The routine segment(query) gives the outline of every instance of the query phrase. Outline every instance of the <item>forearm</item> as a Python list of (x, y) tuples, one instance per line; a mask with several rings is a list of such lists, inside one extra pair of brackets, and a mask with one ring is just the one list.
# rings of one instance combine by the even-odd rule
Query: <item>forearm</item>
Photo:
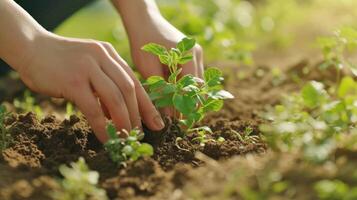
[(18, 70), (31, 55), (31, 50), (35, 40), (41, 35), (46, 32), (30, 15), (13, 1), (11, 0), (0, 0), (0, 27), (2, 27), (0, 31), (0, 57), (7, 62), (10, 66), (16, 70)]
[(121, 17), (124, 24), (125, 28), (128, 33), (130, 40), (131, 33), (134, 33), (140, 30), (142, 30), (143, 26), (154, 24), (159, 20), (163, 19), (157, 6), (154, 0), (112, 0), (112, 2), (118, 11)]

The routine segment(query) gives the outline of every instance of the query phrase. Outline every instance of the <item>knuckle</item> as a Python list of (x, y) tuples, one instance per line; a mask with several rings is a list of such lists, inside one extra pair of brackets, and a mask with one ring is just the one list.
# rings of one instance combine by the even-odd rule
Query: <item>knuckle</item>
[(202, 47), (200, 46), (202, 45), (196, 44), (193, 49), (194, 51), (198, 53), (202, 53), (203, 51)]
[(124, 93), (133, 93), (135, 90), (136, 85), (135, 84), (133, 80), (132, 79), (128, 79), (130, 80), (125, 81), (122, 86), (122, 89)]
[(108, 42), (104, 41), (100, 42), (103, 47), (108, 48), (113, 48), (112, 44)]
[(103, 53), (104, 51), (103, 47), (101, 43), (101, 42), (96, 41), (93, 41), (89, 42), (89, 48), (96, 53)]

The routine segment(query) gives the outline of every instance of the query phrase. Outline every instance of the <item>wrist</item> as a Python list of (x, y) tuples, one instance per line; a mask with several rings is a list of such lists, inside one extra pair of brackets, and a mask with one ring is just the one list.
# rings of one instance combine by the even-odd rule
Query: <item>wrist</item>
[(149, 26), (155, 23), (156, 19), (162, 18), (161, 14), (154, 0), (112, 0), (119, 13), (121, 17), (126, 30), (129, 35), (129, 40), (132, 33), (145, 32), (145, 26)]

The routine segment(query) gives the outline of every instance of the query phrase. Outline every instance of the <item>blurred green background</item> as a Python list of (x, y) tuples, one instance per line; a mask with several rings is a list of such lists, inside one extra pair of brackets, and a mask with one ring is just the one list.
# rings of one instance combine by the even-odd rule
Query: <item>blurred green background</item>
[[(314, 43), (318, 36), (329, 34), (334, 30), (346, 26), (357, 27), (357, 0), (252, 0), (248, 1), (238, 0), (158, 0), (157, 2), (163, 15), (180, 30), (190, 36), (195, 37), (204, 48), (206, 63), (211, 64), (226, 62), (236, 65), (242, 64), (247, 65), (257, 64), (280, 65), (293, 60), (317, 56)], [(127, 38), (119, 17), (115, 10), (107, 0), (99, 0), (82, 9), (57, 28), (56, 32), (60, 35), (83, 38), (91, 38), (111, 42), (119, 52), (121, 56), (131, 63)]]

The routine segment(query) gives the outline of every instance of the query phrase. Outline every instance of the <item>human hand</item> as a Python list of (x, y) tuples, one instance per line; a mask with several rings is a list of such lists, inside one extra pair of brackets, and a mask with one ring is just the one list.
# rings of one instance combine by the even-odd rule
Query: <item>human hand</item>
[[(161, 76), (165, 78), (169, 77), (169, 71), (167, 67), (160, 63), (159, 59), (155, 56), (149, 53), (142, 51), (141, 48), (148, 43), (156, 43), (169, 48), (175, 47), (178, 42), (186, 36), (169, 23), (167, 20), (162, 17), (154, 1), (148, 0), (140, 0), (128, 1), (118, 0), (113, 2), (117, 7), (121, 15), (129, 37), (133, 61), (138, 70), (143, 77), (147, 78), (154, 75)], [(198, 45), (196, 45), (192, 50), (193, 60), (182, 66), (182, 71), (179, 77), (189, 74), (202, 78), (204, 69), (203, 64), (203, 53), (202, 48)], [(164, 109), (162, 112), (167, 115), (172, 115), (174, 109)]]
[(116, 52), (112, 46), (108, 43), (90, 40), (77, 39), (62, 37), (49, 33), (47, 33), (33, 41), (31, 52), (32, 52), (17, 70), (21, 78), (29, 88), (36, 92), (56, 97), (63, 97), (75, 103), (85, 116), (100, 141), (104, 142), (108, 139), (105, 131), (106, 121), (104, 113), (98, 100), (99, 99), (103, 107), (107, 109), (110, 117), (119, 130), (125, 129), (128, 130), (137, 127), (141, 128), (141, 119), (151, 130), (160, 130), (165, 126), (160, 115), (153, 105), (145, 91), (127, 64)]

